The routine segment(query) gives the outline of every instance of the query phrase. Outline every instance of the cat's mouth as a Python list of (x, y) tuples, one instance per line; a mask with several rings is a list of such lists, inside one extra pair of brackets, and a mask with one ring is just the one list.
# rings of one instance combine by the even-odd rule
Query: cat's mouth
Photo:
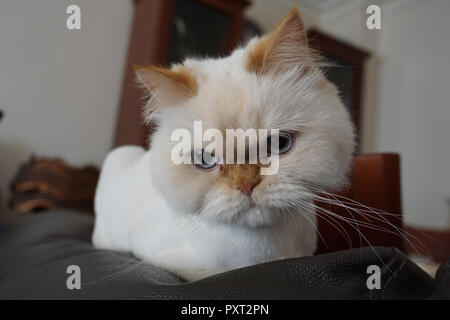
[(254, 194), (246, 195), (248, 194), (238, 193), (240, 194), (236, 194), (236, 199), (247, 206), (249, 209), (252, 208), (259, 207), (257, 199)]

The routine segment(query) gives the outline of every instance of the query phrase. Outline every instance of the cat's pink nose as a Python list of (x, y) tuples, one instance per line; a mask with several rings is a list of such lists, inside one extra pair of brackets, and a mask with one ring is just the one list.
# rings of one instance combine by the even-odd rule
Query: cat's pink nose
[(259, 182), (258, 180), (256, 183), (244, 183), (238, 186), (237, 185), (237, 189), (241, 191), (243, 193), (249, 197), (250, 197), (252, 193), (254, 188)]

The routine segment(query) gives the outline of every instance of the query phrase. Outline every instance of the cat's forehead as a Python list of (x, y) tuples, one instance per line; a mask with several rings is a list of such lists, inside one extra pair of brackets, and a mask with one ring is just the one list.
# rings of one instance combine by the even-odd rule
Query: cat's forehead
[(233, 51), (231, 55), (225, 57), (207, 58), (187, 58), (182, 64), (195, 72), (197, 76), (208, 76), (213, 78), (223, 76), (225, 75), (230, 76), (236, 75), (238, 73), (245, 71), (245, 61), (246, 51), (244, 48), (240, 48)]
[(193, 72), (198, 82), (199, 86), (198, 94), (192, 99), (190, 105), (194, 112), (204, 121), (206, 126), (220, 129), (237, 128), (260, 128), (265, 125), (261, 122), (260, 112), (257, 101), (255, 101), (254, 96), (257, 89), (256, 82), (256, 76), (247, 71), (243, 62), (242, 52), (237, 50), (231, 56), (221, 59), (187, 60), (185, 63)]

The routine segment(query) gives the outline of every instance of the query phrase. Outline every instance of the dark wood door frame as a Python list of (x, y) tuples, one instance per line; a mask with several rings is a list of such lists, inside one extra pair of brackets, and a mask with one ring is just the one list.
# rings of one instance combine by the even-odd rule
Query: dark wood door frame
[(122, 145), (129, 144), (145, 145), (147, 132), (147, 128), (142, 117), (142, 111), (144, 104), (141, 98), (143, 94), (136, 84), (135, 79), (135, 75), (132, 63), (143, 65), (151, 63), (154, 64), (164, 64), (167, 54), (169, 43), (170, 28), (172, 17), (173, 1), (169, 0), (134, 0), (135, 9), (132, 29), (130, 37), (128, 54), (118, 115), (114, 144), (115, 147)]

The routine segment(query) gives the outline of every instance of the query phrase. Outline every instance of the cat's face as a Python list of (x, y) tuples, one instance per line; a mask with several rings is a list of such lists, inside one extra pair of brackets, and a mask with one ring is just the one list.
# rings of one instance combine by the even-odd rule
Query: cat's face
[[(301, 205), (308, 197), (309, 186), (314, 185), (325, 189), (336, 188), (345, 183), (354, 147), (354, 134), (349, 116), (339, 97), (335, 86), (328, 82), (319, 70), (311, 53), (307, 48), (302, 21), (294, 9), (270, 35), (251, 41), (246, 47), (235, 50), (231, 56), (221, 59), (196, 60), (191, 59), (169, 70), (153, 67), (138, 69), (139, 80), (152, 92), (152, 98), (148, 105), (151, 119), (157, 122), (158, 128), (152, 138), (152, 170), (155, 183), (174, 208), (186, 214), (195, 214), (211, 221), (243, 224), (253, 226), (270, 224), (295, 205)], [(285, 137), (280, 142), (279, 168), (276, 174), (270, 175), (261, 175), (261, 164), (230, 164), (220, 165), (209, 162), (204, 165), (184, 164), (176, 165), (171, 159), (172, 150), (179, 141), (170, 141), (173, 131), (180, 128), (188, 129), (194, 137), (194, 121), (201, 121), (203, 131), (212, 127), (223, 132), (227, 129), (278, 129)], [(191, 152), (201, 152), (198, 147)]]

